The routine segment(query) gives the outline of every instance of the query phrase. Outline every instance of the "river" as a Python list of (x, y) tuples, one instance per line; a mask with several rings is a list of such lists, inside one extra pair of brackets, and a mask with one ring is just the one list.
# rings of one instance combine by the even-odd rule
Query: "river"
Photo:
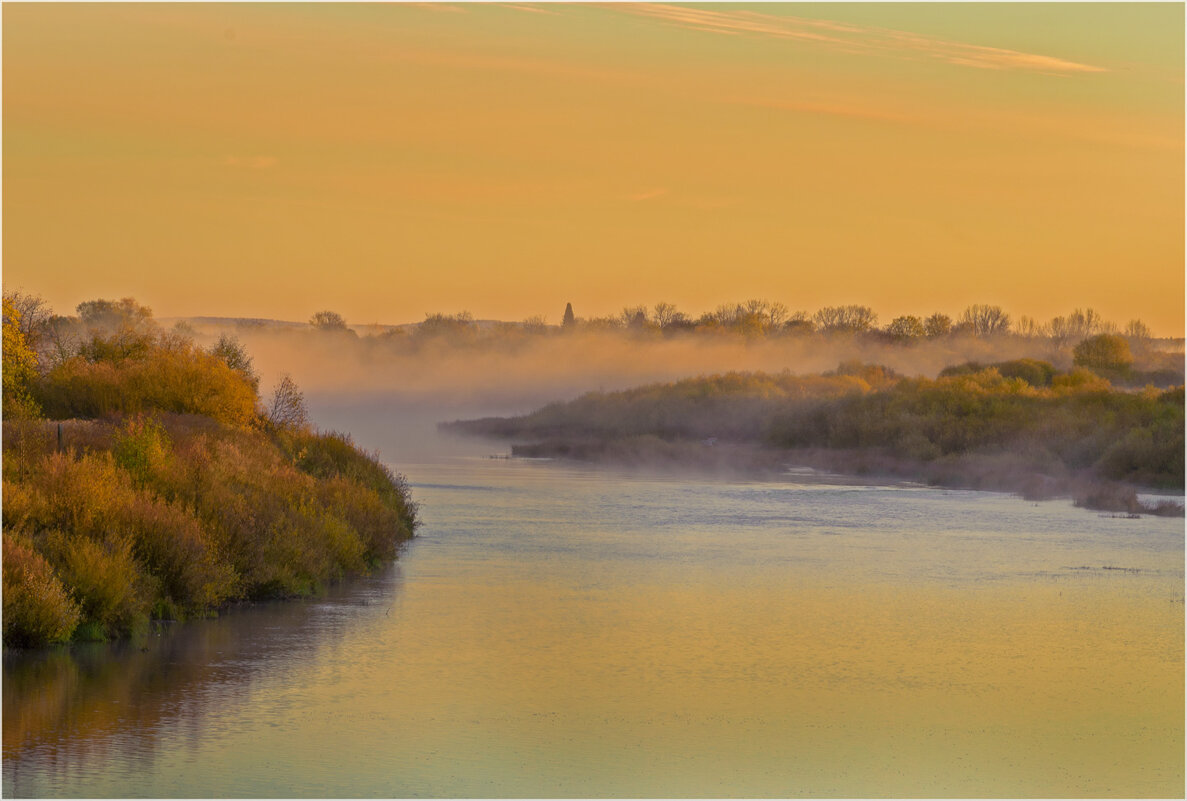
[(311, 600), (258, 605), (168, 628), (142, 644), (104, 644), (4, 655), (3, 792), (5, 796), (233, 797), (602, 796), (1182, 796), (1184, 791), (1184, 536), (1182, 519), (1108, 517), (1057, 501), (1037, 503), (993, 493), (855, 484), (806, 473), (765, 481), (650, 475), (557, 463), (484, 458), (506, 446), (421, 437), (432, 448), (415, 448), (377, 422), (355, 438), (395, 456), (422, 507), (423, 528), (392, 567)]

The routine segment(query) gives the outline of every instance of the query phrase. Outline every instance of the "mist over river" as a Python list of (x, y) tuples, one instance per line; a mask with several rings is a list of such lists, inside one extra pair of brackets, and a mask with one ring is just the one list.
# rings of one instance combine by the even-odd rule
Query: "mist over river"
[(437, 420), (526, 410), (313, 396), (312, 417), (325, 427), (346, 430), (408, 477), (424, 524), (395, 565), (312, 600), (262, 604), (170, 628), (142, 643), (101, 644), (3, 656), (3, 791), (5, 796), (468, 796), (1183, 796), (1184, 539), (1182, 519), (1110, 517), (1075, 508), (1066, 500), (1035, 503), (1002, 494), (855, 483), (804, 472), (769, 481), (658, 475), (553, 462), (488, 458), (508, 445), (440, 436)]

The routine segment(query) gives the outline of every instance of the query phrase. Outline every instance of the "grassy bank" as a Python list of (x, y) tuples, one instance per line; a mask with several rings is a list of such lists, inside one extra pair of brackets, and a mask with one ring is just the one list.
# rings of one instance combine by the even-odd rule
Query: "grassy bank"
[(158, 330), (147, 315), (124, 315), (105, 329), (100, 327), (49, 366), (30, 359), (18, 315), (5, 305), (3, 484), (3, 636), (5, 645), (32, 646), (69, 640), (123, 637), (145, 630), (151, 618), (177, 619), (208, 614), (231, 601), (305, 595), (340, 577), (365, 571), (394, 558), (399, 544), (413, 535), (417, 517), (404, 480), (341, 434), (318, 432), (307, 423), (300, 395), (291, 384), (283, 384), (266, 404), (259, 396), (248, 356), (231, 341), (204, 351), (179, 335)]
[(516, 454), (648, 463), (704, 464), (717, 471), (724, 462), (719, 450), (728, 444), (735, 466), (769, 469), (774, 460), (857, 474), (886, 475), (944, 485), (1013, 491), (1029, 497), (1070, 496), (1089, 508), (1128, 512), (1181, 513), (1181, 507), (1144, 508), (1135, 497), (1140, 487), (1182, 492), (1184, 481), (1184, 389), (1127, 391), (1113, 387), (1106, 377), (1082, 368), (1062, 372), (1045, 363), (1022, 360), (990, 366), (964, 366), (936, 379), (904, 378), (878, 366), (846, 365), (825, 375), (728, 374), (646, 386), (622, 392), (588, 394), (567, 403), (551, 404), (523, 417), (451, 422), (445, 429), (517, 440)]

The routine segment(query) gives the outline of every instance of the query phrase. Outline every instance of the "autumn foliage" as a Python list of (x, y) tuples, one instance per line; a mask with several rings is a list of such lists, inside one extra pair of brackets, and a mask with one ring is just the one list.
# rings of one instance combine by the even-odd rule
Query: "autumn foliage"
[[(107, 331), (97, 329), (75, 352), (43, 372), (30, 363), (22, 388), (33, 402), (5, 420), (3, 488), (3, 636), (5, 645), (38, 645), (69, 640), (129, 636), (145, 630), (151, 619), (205, 615), (231, 601), (310, 594), (336, 579), (390, 561), (416, 527), (416, 512), (402, 478), (340, 434), (315, 432), (301, 415), (297, 422), (272, 420), (263, 412), (249, 360), (229, 342), (207, 353), (182, 337), (157, 331), (143, 313), (135, 316), (136, 328), (121, 323), (119, 305), (107, 304)], [(50, 420), (26, 413), (26, 408), (41, 408)], [(5, 343), (14, 334), (5, 318)]]

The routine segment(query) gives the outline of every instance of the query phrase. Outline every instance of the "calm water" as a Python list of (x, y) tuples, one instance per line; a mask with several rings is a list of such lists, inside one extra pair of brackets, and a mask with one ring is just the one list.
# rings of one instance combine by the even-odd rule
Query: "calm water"
[(1108, 518), (1057, 501), (1037, 504), (986, 493), (820, 483), (798, 475), (776, 483), (652, 477), (544, 463), (485, 459), (460, 453), (428, 463), (402, 463), (424, 508), (422, 533), (391, 569), (312, 601), (260, 606), (172, 629), (140, 646), (101, 646), (4, 657), (3, 790), (5, 796), (941, 796), (1181, 796), (1184, 791), (1183, 520)]

